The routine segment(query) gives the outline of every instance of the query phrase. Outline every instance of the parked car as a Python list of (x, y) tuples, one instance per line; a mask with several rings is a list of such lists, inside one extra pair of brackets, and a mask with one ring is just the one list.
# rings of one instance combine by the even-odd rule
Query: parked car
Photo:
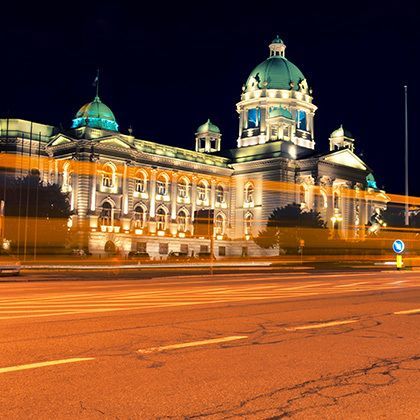
[(21, 268), (21, 264), (20, 260), (16, 257), (3, 250), (0, 250), (0, 272), (1, 274), (5, 273), (6, 274), (8, 273), (12, 275), (17, 276), (20, 274)]
[(185, 252), (176, 252), (172, 251), (168, 254), (167, 261), (170, 262), (185, 262), (190, 261), (191, 258), (187, 255), (189, 254)]
[(128, 254), (128, 259), (135, 260), (139, 261), (146, 262), (150, 261), (150, 257), (148, 253), (147, 252), (137, 251), (130, 251)]

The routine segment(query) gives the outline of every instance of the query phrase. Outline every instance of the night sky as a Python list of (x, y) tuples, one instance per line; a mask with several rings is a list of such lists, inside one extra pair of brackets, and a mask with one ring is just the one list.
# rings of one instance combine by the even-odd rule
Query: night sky
[(115, 1), (72, 3), (67, 6), (58, 3), (43, 7), (39, 3), (2, 6), (0, 28), (2, 57), (1, 74), (0, 116), (22, 118), (68, 128), (77, 109), (94, 98), (93, 80), (100, 67), (100, 97), (113, 111), (123, 133), (132, 125), (135, 137), (193, 149), (195, 129), (209, 117), (221, 128), (223, 148), (235, 148), (238, 129), (238, 119), (235, 109), (242, 87), (253, 67), (268, 57), (268, 45), (277, 33), (287, 45), (286, 57), (301, 69), (313, 89), (314, 103), (319, 107), (315, 121), (316, 148), (320, 152), (328, 150), (328, 135), (342, 123), (356, 137), (356, 150), (374, 170), (378, 185), (393, 193), (404, 193), (404, 111), (403, 86), (407, 83), (409, 91), (410, 193), (420, 196), (418, 176), (420, 91), (420, 14), (417, 7), (406, 2), (395, 2), (392, 9), (378, 3), (322, 5), (314, 1), (310, 7), (301, 2), (226, 2), (195, 2), (193, 6), (186, 3), (140, 2), (133, 4)]

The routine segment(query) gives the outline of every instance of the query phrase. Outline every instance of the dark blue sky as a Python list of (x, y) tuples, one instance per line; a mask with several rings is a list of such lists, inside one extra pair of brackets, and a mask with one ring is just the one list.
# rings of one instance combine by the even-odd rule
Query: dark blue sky
[(278, 33), (287, 45), (286, 56), (301, 69), (313, 89), (314, 103), (319, 107), (314, 124), (318, 151), (325, 151), (328, 146), (328, 135), (341, 123), (355, 135), (357, 150), (374, 170), (379, 186), (395, 193), (403, 193), (404, 132), (403, 84), (409, 85), (410, 161), (410, 187), (413, 195), (420, 195), (417, 169), (420, 98), (420, 15), (417, 6), (405, 2), (389, 8), (380, 3), (321, 5), (319, 1), (306, 5), (301, 2), (195, 2), (193, 6), (181, 3), (139, 2), (135, 5), (123, 2), (104, 2), (82, 4), (58, 5), (7, 6), (2, 9), (0, 30), (2, 50), (0, 115), (30, 119), (45, 123), (68, 127), (78, 108), (95, 96), (92, 84), (98, 65), (101, 69), (100, 97), (114, 112), (123, 133), (131, 123), (136, 137), (192, 149), (195, 129), (209, 117), (222, 129), (224, 148), (235, 147), (238, 129), (235, 104), (239, 99), (242, 86), (252, 68), (268, 56), (268, 43)]

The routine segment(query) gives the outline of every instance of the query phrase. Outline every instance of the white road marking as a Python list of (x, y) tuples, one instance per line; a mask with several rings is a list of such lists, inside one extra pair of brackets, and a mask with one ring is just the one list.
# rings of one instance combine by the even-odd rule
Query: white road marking
[(346, 320), (344, 321), (334, 321), (323, 323), (316, 324), (312, 324), (301, 326), (288, 328), (284, 328), (288, 331), (294, 331), (312, 329), (317, 329), (330, 327), (339, 325), (343, 325), (356, 322), (359, 320)]
[(413, 314), (420, 313), (420, 309), (413, 309), (409, 310), (406, 310), (394, 312), (394, 314), (398, 315)]
[(220, 343), (244, 339), (248, 338), (248, 336), (230, 336), (226, 337), (206, 340), (176, 344), (164, 346), (154, 347), (145, 349), (141, 349), (136, 352), (143, 354), (147, 354), (157, 352), (161, 352), (167, 350), (172, 350), (193, 347), (207, 345)]
[(346, 287), (350, 287), (364, 284), (365, 286), (366, 284), (366, 282), (359, 282), (355, 283), (340, 285), (336, 285), (335, 287), (339, 288)]
[(0, 373), (4, 373), (18, 371), (31, 369), (50, 366), (70, 363), (74, 363), (84, 361), (94, 360), (94, 358), (71, 358), (67, 359), (56, 360), (43, 362), (27, 364), (8, 367), (0, 368)]

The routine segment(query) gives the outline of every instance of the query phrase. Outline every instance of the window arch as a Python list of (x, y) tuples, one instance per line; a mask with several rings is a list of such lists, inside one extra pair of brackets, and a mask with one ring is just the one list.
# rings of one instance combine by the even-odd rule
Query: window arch
[(156, 192), (158, 195), (165, 196), (169, 194), (169, 176), (165, 173), (161, 173), (158, 177), (156, 183)]
[(218, 184), (216, 188), (216, 202), (220, 204), (225, 202), (225, 192), (224, 188), (222, 184)]
[(254, 186), (252, 182), (248, 182), (245, 186), (244, 191), (244, 197), (245, 203), (247, 203), (249, 204), (254, 202)]
[(189, 196), (190, 183), (187, 177), (181, 177), (178, 182), (178, 197), (183, 198), (188, 198)]
[(112, 188), (116, 186), (116, 169), (115, 165), (109, 162), (110, 163), (106, 163), (103, 167), (102, 176), (102, 186), (106, 188)]
[(226, 216), (222, 213), (218, 213), (215, 220), (215, 231), (216, 235), (223, 235), (225, 234)]
[(100, 225), (105, 226), (112, 226), (113, 220), (113, 208), (112, 204), (108, 201), (104, 201), (101, 207), (101, 211), (99, 219), (100, 223)]
[(207, 201), (208, 197), (208, 185), (207, 181), (203, 180), (201, 180), (197, 185), (197, 199), (202, 202), (203, 202)]
[(146, 172), (142, 170), (138, 170), (135, 174), (135, 192), (140, 193), (145, 193), (147, 189), (147, 181), (148, 177)]
[(145, 227), (147, 219), (147, 210), (144, 205), (139, 204), (137, 205), (136, 205), (133, 211), (133, 216), (132, 220), (133, 224), (133, 229), (142, 229)]
[(162, 231), (166, 229), (167, 225), (167, 216), (168, 212), (167, 211), (164, 207), (159, 207), (156, 212), (156, 226), (157, 230)]
[(251, 235), (252, 231), (253, 215), (253, 214), (249, 212), (245, 215), (244, 222), (244, 229), (245, 235)]
[(69, 162), (65, 162), (63, 166), (63, 178), (62, 189), (65, 191), (71, 191), (72, 187), (72, 170), (71, 166)]
[(188, 227), (188, 214), (186, 210), (184, 209), (180, 209), (177, 216), (177, 221), (178, 231), (181, 232), (186, 232)]

